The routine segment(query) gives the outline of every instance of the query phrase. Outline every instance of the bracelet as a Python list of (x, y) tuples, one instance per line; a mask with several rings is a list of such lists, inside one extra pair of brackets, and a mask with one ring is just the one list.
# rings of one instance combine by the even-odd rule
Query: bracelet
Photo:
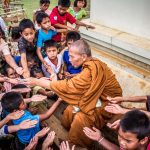
[(97, 141), (100, 143), (101, 143), (101, 141), (105, 138), (103, 137)]

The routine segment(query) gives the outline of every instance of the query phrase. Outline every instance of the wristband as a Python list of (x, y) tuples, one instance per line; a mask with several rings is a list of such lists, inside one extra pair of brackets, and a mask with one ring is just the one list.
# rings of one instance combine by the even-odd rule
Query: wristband
[(98, 142), (99, 143), (101, 143), (104, 138), (105, 137), (103, 137), (99, 139)]

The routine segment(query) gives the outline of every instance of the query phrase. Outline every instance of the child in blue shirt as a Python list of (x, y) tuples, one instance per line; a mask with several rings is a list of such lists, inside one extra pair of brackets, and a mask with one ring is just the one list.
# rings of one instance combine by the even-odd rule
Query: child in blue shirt
[(48, 15), (47, 14), (43, 12), (39, 12), (36, 17), (36, 20), (38, 24), (41, 28), (42, 29), (39, 29), (38, 33), (37, 48), (37, 54), (40, 60), (45, 67), (49, 66), (48, 65), (44, 59), (44, 58), (46, 55), (43, 50), (42, 54), (41, 51), (41, 50), (43, 46), (43, 43), (48, 40), (51, 40), (53, 36), (57, 34), (57, 32), (64, 32), (68, 31), (65, 29), (61, 29), (55, 30), (55, 28), (51, 26), (50, 20)]
[(65, 78), (71, 77), (78, 73), (80, 73), (82, 68), (81, 66), (77, 68), (73, 67), (70, 61), (69, 60), (69, 49), (71, 44), (76, 41), (80, 39), (80, 34), (78, 32), (74, 31), (70, 31), (66, 36), (66, 40), (68, 48), (68, 49), (64, 51), (63, 57), (64, 65), (64, 72)]
[(18, 119), (13, 121), (13, 124), (16, 125), (20, 124), (23, 121), (28, 119), (33, 120), (38, 120), (38, 122), (35, 126), (35, 127), (28, 129), (23, 130), (19, 130), (17, 133), (17, 136), (20, 142), (25, 145), (29, 143), (31, 139), (35, 136), (36, 133), (40, 131), (40, 121), (42, 121), (48, 119), (53, 113), (59, 104), (60, 104), (61, 100), (59, 98), (46, 113), (38, 115), (33, 115), (28, 111), (26, 109), (26, 103), (25, 103), (23, 98), (21, 94), (16, 92), (9, 92), (4, 95), (3, 96), (1, 100), (1, 104), (4, 111), (5, 110), (9, 112), (14, 112), (18, 110), (24, 110), (24, 114)]

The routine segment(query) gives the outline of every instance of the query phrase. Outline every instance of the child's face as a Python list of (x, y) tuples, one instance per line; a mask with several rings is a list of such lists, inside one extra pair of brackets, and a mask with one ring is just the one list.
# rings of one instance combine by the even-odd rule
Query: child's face
[(28, 68), (32, 68), (35, 64), (36, 65), (35, 61), (33, 60), (29, 60), (31, 61), (27, 61), (27, 64)]
[(47, 16), (45, 19), (44, 17), (40, 25), (42, 29), (47, 30), (49, 30), (51, 26), (50, 20)]
[(60, 5), (58, 5), (58, 10), (59, 14), (63, 16), (67, 11), (68, 9), (68, 7), (63, 7)]
[(71, 40), (67, 41), (68, 50), (69, 49), (71, 45), (74, 41), (72, 40)]
[(21, 34), (23, 38), (27, 40), (28, 42), (32, 43), (34, 41), (35, 35), (35, 30), (32, 28), (26, 28)]
[(120, 126), (118, 133), (118, 139), (121, 150), (134, 150), (138, 148), (139, 146), (140, 148), (140, 142), (138, 138), (137, 140), (137, 135), (133, 133), (129, 132), (123, 132), (123, 131)]
[(7, 76), (12, 79), (16, 78), (17, 76), (17, 75), (14, 69), (10, 68), (8, 68), (7, 71)]
[(45, 12), (49, 7), (50, 4), (48, 3), (44, 3), (46, 4), (42, 4), (40, 7), (41, 10)]
[(42, 74), (44, 73), (40, 72), (38, 73), (33, 73), (35, 74), (35, 78), (39, 79), (45, 76)]
[(56, 47), (49, 47), (46, 49), (46, 53), (49, 59), (52, 60), (56, 59), (57, 57), (58, 51)]
[(19, 110), (25, 110), (27, 107), (26, 103), (23, 101), (25, 100), (23, 100), (19, 107)]
[(77, 4), (78, 9), (79, 8), (83, 8), (85, 4), (85, 2), (83, 1), (78, 1)]

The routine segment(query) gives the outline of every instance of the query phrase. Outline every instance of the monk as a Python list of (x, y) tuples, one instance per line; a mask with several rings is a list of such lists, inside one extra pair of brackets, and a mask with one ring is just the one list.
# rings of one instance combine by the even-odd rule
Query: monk
[(91, 140), (87, 138), (83, 132), (83, 127), (90, 127), (90, 128), (94, 126), (98, 128), (102, 128), (113, 115), (104, 110), (104, 108), (107, 104), (107, 96), (113, 97), (122, 95), (122, 91), (120, 86), (114, 75), (110, 69), (108, 68), (106, 64), (101, 61), (97, 59), (92, 57), (90, 47), (86, 41), (82, 40), (78, 40), (72, 44), (69, 50), (69, 58), (71, 63), (74, 67), (78, 67), (82, 65), (82, 72), (70, 79), (58, 80), (54, 74), (51, 75), (52, 81), (49, 81), (45, 79), (39, 79), (31, 78), (25, 79), (26, 84), (34, 86), (40, 86), (52, 90), (62, 99), (69, 104), (63, 114), (62, 121), (62, 125), (70, 131), (68, 137), (71, 142), (77, 145), (84, 147), (90, 147), (92, 142)]

